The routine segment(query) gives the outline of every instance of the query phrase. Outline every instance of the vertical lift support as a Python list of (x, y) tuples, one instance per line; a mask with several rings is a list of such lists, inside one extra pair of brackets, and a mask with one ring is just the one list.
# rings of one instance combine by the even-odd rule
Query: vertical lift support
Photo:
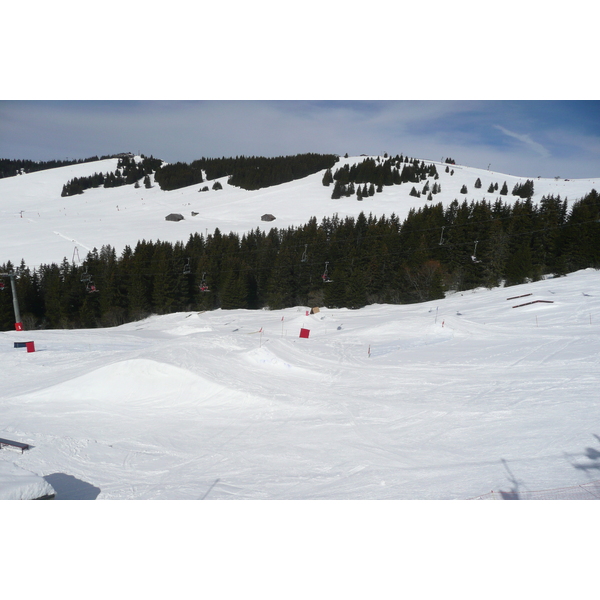
[(4, 278), (6, 277), (10, 278), (15, 318), (15, 328), (18, 332), (23, 330), (23, 325), (21, 319), (17, 296), (15, 279), (17, 273), (11, 272), (9, 273), (0, 273), (0, 278)]

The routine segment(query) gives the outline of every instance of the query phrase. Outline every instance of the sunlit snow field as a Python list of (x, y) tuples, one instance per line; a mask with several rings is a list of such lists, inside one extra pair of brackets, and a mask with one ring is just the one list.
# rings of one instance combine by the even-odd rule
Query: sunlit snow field
[[(503, 289), (481, 289), (452, 295), (443, 300), (405, 306), (376, 305), (357, 310), (329, 310), (307, 315), (308, 307), (271, 311), (222, 310), (158, 316), (110, 329), (0, 333), (0, 360), (3, 366), (0, 436), (30, 443), (34, 448), (23, 453), (4, 448), (0, 458), (55, 482), (57, 498), (142, 499), (468, 499), (493, 490), (511, 492), (574, 486), (600, 478), (600, 419), (598, 385), (600, 354), (600, 274), (593, 269), (567, 276)], [(14, 341), (34, 339), (36, 352), (14, 347)], [(299, 338), (301, 327), (310, 331), (309, 338)], [(523, 299), (506, 300), (521, 294), (532, 294)], [(544, 300), (515, 308), (519, 303)]]
[[(275, 311), (220, 310), (163, 315), (109, 329), (0, 332), (0, 437), (32, 445), (26, 452), (8, 448), (0, 449), (0, 466), (6, 483), (17, 472), (39, 479), (41, 492), (50, 483), (60, 499), (469, 499), (497, 490), (515, 495), (526, 491), (574, 486), (600, 479), (600, 417), (598, 407), (600, 292), (600, 272), (588, 270), (515, 287), (454, 293), (442, 300), (414, 305), (374, 305), (358, 310), (326, 310), (307, 315), (308, 306)], [(0, 216), (5, 226), (0, 241), (0, 262), (25, 263), (31, 268), (65, 259), (79, 263), (90, 249), (110, 243), (118, 252), (142, 239), (184, 242), (193, 233), (302, 225), (312, 216), (357, 216), (361, 211), (405, 217), (410, 208), (428, 202), (408, 195), (412, 185), (393, 186), (361, 202), (351, 199), (331, 200), (331, 189), (321, 185), (322, 172), (288, 184), (247, 193), (222, 181), (224, 190), (198, 193), (199, 185), (171, 192), (131, 187), (89, 190), (82, 195), (60, 198), (61, 185), (73, 178), (116, 169), (116, 159), (0, 179)], [(491, 183), (523, 183), (526, 179), (455, 165), (453, 176), (438, 162), (441, 189), (435, 201), (496, 199), (485, 192)], [(536, 203), (546, 193), (576, 201), (596, 186), (596, 180), (534, 179)], [(17, 341), (35, 341), (36, 353), (13, 347)], [(178, 223), (164, 221), (170, 212), (181, 212), (186, 218)], [(272, 224), (259, 221), (265, 212), (277, 215)], [(0, 497), (15, 497), (15, 490), (6, 485)], [(309, 329), (309, 338), (299, 338), (300, 328)], [(458, 192), (464, 183), (470, 191), (465, 197)], [(535, 304), (512, 308), (525, 300)], [(482, 188), (472, 187), (479, 176)]]

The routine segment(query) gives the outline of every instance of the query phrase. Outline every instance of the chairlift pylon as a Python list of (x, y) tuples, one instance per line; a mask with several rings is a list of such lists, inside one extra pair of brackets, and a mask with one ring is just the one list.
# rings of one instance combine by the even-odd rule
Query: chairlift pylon
[(324, 272), (322, 276), (322, 279), (324, 283), (329, 283), (333, 282), (330, 278), (328, 274), (328, 262), (325, 263), (325, 268)]
[(307, 262), (308, 258), (307, 253), (308, 244), (305, 244), (305, 249), (301, 258), (301, 262)]

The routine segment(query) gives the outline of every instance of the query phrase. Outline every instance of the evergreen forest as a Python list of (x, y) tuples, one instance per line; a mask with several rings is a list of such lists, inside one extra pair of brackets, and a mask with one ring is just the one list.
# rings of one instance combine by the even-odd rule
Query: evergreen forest
[(21, 174), (34, 172), (61, 167), (77, 164), (88, 163), (110, 158), (114, 158), (123, 155), (118, 155), (96, 156), (83, 159), (67, 160), (35, 161), (23, 159), (0, 159), (0, 178), (15, 176)]
[(211, 180), (227, 176), (229, 184), (247, 190), (255, 190), (288, 182), (302, 178), (322, 170), (331, 168), (339, 159), (336, 155), (325, 155), (312, 153), (289, 156), (282, 156), (269, 158), (265, 157), (205, 158), (194, 161), (190, 164), (179, 162), (172, 164), (165, 164), (156, 169), (155, 180), (162, 190), (172, 190), (191, 185), (202, 183), (206, 180)]
[[(26, 265), (0, 264), (0, 272), (18, 271), (16, 283), (24, 328), (83, 328), (113, 326), (156, 314), (217, 309), (276, 309), (300, 305), (357, 308), (374, 303), (416, 303), (441, 298), (447, 291), (518, 284), (539, 279), (546, 274), (562, 275), (585, 267), (600, 268), (600, 201), (594, 189), (588, 195), (568, 206), (567, 200), (552, 196), (545, 197), (537, 204), (519, 196), (511, 205), (498, 197), (495, 201), (455, 201), (446, 207), (432, 202), (411, 211), (402, 223), (395, 215), (378, 217), (361, 213), (357, 218), (332, 216), (287, 229), (254, 230), (242, 235), (216, 230), (205, 237), (197, 232), (185, 242), (138, 241), (134, 248), (127, 246), (119, 256), (110, 245), (91, 251), (82, 262), (43, 265), (32, 270)], [(10, 284), (6, 278), (0, 296), (0, 330), (15, 328)]]

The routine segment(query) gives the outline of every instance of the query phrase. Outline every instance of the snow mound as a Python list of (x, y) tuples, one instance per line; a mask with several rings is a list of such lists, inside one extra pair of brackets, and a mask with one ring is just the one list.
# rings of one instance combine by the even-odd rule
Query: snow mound
[(185, 336), (194, 334), (211, 332), (213, 328), (207, 327), (195, 327), (183, 325), (182, 326), (176, 327), (170, 330), (169, 333), (176, 336)]
[(215, 395), (224, 389), (220, 384), (213, 383), (187, 370), (168, 364), (147, 359), (130, 359), (102, 367), (91, 372), (43, 390), (27, 395), (31, 398), (52, 400), (56, 399), (78, 401), (100, 401), (120, 404), (159, 398), (197, 398)]
[(46, 482), (43, 478), (31, 472), (21, 468), (11, 463), (0, 461), (0, 500), (24, 500), (40, 498), (46, 496), (51, 496), (55, 495), (55, 491), (50, 484)]
[(304, 370), (287, 362), (273, 353), (273, 352), (266, 348), (262, 347), (257, 349), (252, 350), (245, 354), (245, 359), (252, 364), (267, 367), (271, 367), (287, 371), (296, 370)]

